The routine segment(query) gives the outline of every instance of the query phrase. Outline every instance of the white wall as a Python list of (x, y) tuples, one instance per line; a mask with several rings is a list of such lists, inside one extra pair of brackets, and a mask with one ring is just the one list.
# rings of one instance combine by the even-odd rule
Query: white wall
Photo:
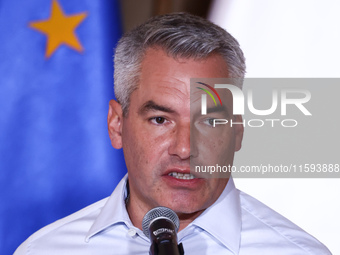
[[(247, 77), (293, 77), (299, 77), (303, 78), (316, 77), (328, 78), (333, 77), (340, 77), (340, 1), (336, 0), (255, 0), (214, 0), (209, 19), (223, 27), (239, 41), (247, 59)], [(340, 254), (340, 247), (339, 242), (340, 230), (340, 179), (240, 179), (235, 180), (238, 188), (252, 195), (289, 219), (317, 238), (329, 248), (333, 254)], [(236, 154), (236, 160), (242, 160), (242, 150)], [(320, 129), (320, 135), (328, 131)], [(335, 161), (339, 163), (339, 157)]]

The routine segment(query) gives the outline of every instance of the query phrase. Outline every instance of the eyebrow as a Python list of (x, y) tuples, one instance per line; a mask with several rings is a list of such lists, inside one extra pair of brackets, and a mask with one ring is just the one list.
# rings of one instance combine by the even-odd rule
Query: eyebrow
[(221, 105), (218, 106), (207, 108), (207, 115), (208, 113), (221, 112), (227, 112), (228, 114), (228, 109), (223, 106), (219, 106)]
[[(226, 113), (226, 118), (229, 118), (230, 114), (228, 110), (229, 109), (224, 106), (214, 106), (216, 107), (211, 107), (207, 108), (207, 114), (216, 113), (214, 112), (219, 113)], [(195, 118), (197, 118), (204, 115), (201, 115), (201, 111), (197, 112), (195, 112), (193, 116)]]
[(168, 113), (174, 113), (176, 112), (172, 109), (168, 107), (160, 105), (151, 100), (149, 100), (141, 106), (138, 112), (142, 115), (150, 111), (160, 111)]

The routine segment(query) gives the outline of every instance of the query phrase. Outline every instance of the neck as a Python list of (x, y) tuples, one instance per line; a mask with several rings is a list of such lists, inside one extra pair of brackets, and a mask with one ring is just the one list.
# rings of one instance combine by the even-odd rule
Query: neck
[(203, 210), (188, 214), (178, 213), (177, 214), (180, 220), (180, 224), (179, 231), (183, 230), (185, 228), (193, 221), (205, 211)]
[[(134, 226), (142, 230), (142, 223), (144, 215), (151, 209), (146, 209), (141, 206), (137, 206), (139, 205), (135, 203), (133, 203), (133, 199), (130, 198), (126, 200), (126, 208), (132, 223)], [(202, 214), (204, 210), (203, 210), (188, 214), (182, 213), (178, 213), (176, 212), (179, 218), (180, 222), (180, 224), (179, 231), (183, 230), (186, 227), (200, 215)]]

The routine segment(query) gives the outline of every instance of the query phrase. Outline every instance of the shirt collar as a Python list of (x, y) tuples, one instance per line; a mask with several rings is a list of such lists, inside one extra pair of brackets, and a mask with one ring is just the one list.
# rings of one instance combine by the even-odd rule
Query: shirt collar
[(132, 223), (127, 212), (125, 204), (125, 199), (127, 198), (128, 192), (126, 187), (127, 181), (127, 173), (116, 187), (112, 194), (108, 199), (105, 204), (100, 213), (92, 225), (86, 236), (85, 241), (88, 242), (90, 238), (97, 234), (108, 227), (118, 223), (123, 223), (129, 227), (132, 226)]
[(196, 219), (187, 227), (191, 225), (199, 227), (207, 232), (223, 244), (227, 248), (235, 254), (239, 253), (240, 240), (241, 236), (241, 209), (239, 196), (238, 191), (235, 187), (234, 183), (232, 178), (230, 178), (226, 187), (220, 196), (214, 204), (208, 208)]
[[(181, 239), (181, 235), (185, 233), (187, 228), (194, 226), (201, 228), (210, 234), (230, 250), (236, 254), (238, 254), (240, 242), (241, 224), (241, 210), (239, 197), (237, 189), (236, 189), (232, 178), (230, 178), (226, 187), (215, 203), (207, 209), (185, 229), (179, 232), (179, 239)], [(112, 194), (108, 199), (105, 205), (91, 227), (87, 234), (85, 241), (88, 242), (90, 238), (97, 234), (108, 227), (120, 223), (124, 223), (129, 228), (133, 226), (126, 209), (125, 200), (128, 194), (127, 187), (127, 174), (120, 182)]]

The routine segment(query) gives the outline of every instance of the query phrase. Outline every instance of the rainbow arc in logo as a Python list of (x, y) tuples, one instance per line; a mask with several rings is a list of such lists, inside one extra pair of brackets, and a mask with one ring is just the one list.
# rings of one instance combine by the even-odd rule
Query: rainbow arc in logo
[[(222, 105), (222, 102), (220, 97), (217, 91), (211, 86), (202, 82), (197, 82), (197, 83), (207, 87), (208, 88), (212, 91), (214, 92), (218, 99), (221, 105)], [(216, 101), (212, 93), (206, 89), (199, 87), (195, 87), (204, 91), (211, 97), (215, 104), (216, 107), (217, 105)]]

